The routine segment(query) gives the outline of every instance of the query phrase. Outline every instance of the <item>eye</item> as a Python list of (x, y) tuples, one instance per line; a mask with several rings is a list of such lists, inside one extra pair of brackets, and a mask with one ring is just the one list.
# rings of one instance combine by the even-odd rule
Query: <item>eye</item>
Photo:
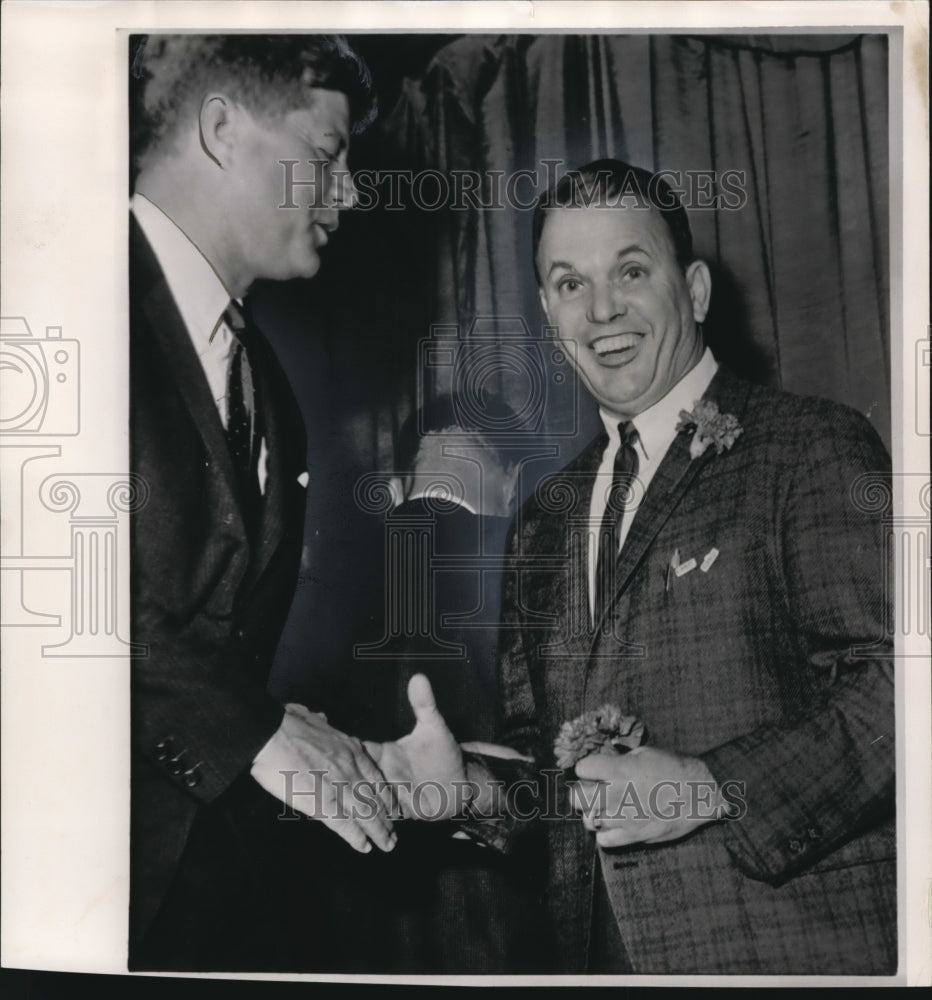
[(558, 291), (562, 294), (572, 294), (579, 290), (582, 286), (580, 281), (576, 278), (569, 276), (562, 279), (558, 282)]
[(646, 276), (646, 270), (639, 264), (631, 264), (624, 272), (624, 277), (636, 280)]
[(322, 145), (310, 134), (302, 128), (294, 127), (294, 131), (307, 145), (314, 153), (314, 159), (321, 160), (331, 165), (337, 162), (341, 154), (341, 147), (337, 146), (332, 149)]
[(309, 143), (310, 151), (311, 155), (309, 159), (322, 164), (326, 167), (332, 167), (337, 161), (338, 154), (334, 153), (327, 149), (314, 143)]

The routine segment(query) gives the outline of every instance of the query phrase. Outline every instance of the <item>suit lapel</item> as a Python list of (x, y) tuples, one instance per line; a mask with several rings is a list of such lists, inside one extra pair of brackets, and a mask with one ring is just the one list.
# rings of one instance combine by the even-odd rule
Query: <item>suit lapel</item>
[(205, 375), (189, 334), (156, 258), (135, 218), (131, 214), (131, 241), (133, 245), (133, 259), (138, 262), (133, 278), (138, 287), (133, 296), (141, 305), (150, 331), (172, 371), (172, 379), (201, 439), (212, 466), (212, 472), (221, 487), (221, 494), (240, 520), (241, 529), (246, 532), (235, 498), (235, 477), (225, 432)]
[[(691, 435), (683, 430), (676, 436), (650, 483), (638, 509), (616, 564), (616, 581), (614, 598), (597, 624), (598, 631), (610, 609), (619, 599), (657, 536), (700, 471), (718, 455), (711, 445), (700, 457), (693, 459), (689, 453)], [(751, 387), (720, 367), (703, 398), (717, 402), (721, 412), (743, 416)]]
[[(548, 523), (558, 532), (552, 544), (541, 549), (557, 554), (562, 564), (561, 571), (551, 575), (549, 598), (550, 606), (565, 610), (557, 641), (540, 650), (543, 657), (564, 660), (586, 660), (594, 634), (590, 614), (588, 592), (588, 556), (589, 510), (598, 467), (607, 442), (604, 432), (593, 440), (567, 468), (550, 480), (544, 490), (556, 501), (566, 499), (571, 504), (563, 516), (548, 519)], [(571, 676), (581, 676), (582, 671), (571, 671)]]
[[(135, 267), (133, 278), (148, 327), (172, 369), (173, 380), (208, 455), (225, 513), (232, 512), (245, 539), (247, 532), (237, 498), (236, 482), (226, 434), (199, 358), (156, 258), (135, 218), (131, 216), (131, 237)], [(279, 405), (282, 390), (273, 377), (277, 362), (265, 338), (257, 332), (258, 350), (250, 353), (250, 363), (256, 366), (265, 417), (265, 435), (268, 454), (266, 487), (258, 536), (247, 573), (247, 585), (254, 585), (270, 562), (283, 537), (286, 482), (296, 460), (285, 451), (292, 436), (284, 425), (288, 418)]]

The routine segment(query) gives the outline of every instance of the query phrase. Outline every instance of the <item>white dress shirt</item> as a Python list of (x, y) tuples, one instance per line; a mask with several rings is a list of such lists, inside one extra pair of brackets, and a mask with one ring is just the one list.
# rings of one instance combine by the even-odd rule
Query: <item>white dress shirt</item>
[[(639, 435), (634, 446), (638, 456), (638, 475), (632, 497), (623, 510), (619, 533), (619, 547), (623, 546), (638, 506), (667, 451), (676, 437), (680, 411), (692, 409), (696, 401), (702, 397), (719, 367), (710, 350), (706, 348), (698, 363), (661, 399), (631, 420)], [(598, 539), (612, 481), (615, 456), (620, 445), (619, 418), (600, 408), (600, 415), (609, 439), (598, 470), (590, 504), (588, 550), (589, 603), (591, 615), (594, 619), (596, 566), (598, 549)]]
[[(181, 229), (159, 207), (137, 192), (131, 199), (131, 209), (157, 258), (201, 364), (222, 423), (227, 426), (227, 376), (234, 335), (222, 318), (232, 296), (206, 258)], [(261, 440), (258, 472), (260, 489), (264, 494), (267, 475), (267, 448), (265, 438)]]

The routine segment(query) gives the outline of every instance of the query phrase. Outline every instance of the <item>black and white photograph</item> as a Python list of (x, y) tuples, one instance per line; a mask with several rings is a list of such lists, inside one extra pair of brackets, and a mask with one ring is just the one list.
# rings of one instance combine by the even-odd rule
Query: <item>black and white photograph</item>
[[(21, 173), (5, 176), (2, 353), (4, 774), (4, 967), (116, 974), (465, 983), (918, 985), (928, 981), (929, 687), (928, 144), (910, 145), (927, 80), (909, 82), (928, 39), (869, 3), (768, 20), (768, 5), (677, 4), (645, 24), (636, 6), (540, 5), (421, 5), (207, 4), (191, 13), (114, 3), (100, 76), (110, 111), (81, 118), (65, 96), (47, 114), (55, 151), (79, 131), (93, 194), (79, 209), (80, 179), (51, 189), (46, 209)], [(38, 149), (46, 141), (21, 55), (4, 43), (5, 148)], [(90, 913), (109, 961), (74, 960)], [(36, 881), (73, 891), (80, 904), (46, 905)], [(41, 270), (67, 256), (68, 283), (41, 287)], [(64, 95), (59, 64), (46, 60), (49, 93)], [(33, 14), (14, 3), (20, 35)]]

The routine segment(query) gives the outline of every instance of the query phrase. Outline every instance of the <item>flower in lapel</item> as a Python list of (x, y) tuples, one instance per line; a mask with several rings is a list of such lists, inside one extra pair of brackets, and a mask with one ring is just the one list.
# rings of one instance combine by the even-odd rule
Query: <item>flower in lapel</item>
[(624, 753), (640, 745), (644, 735), (644, 724), (634, 716), (625, 716), (616, 705), (606, 704), (597, 709), (584, 713), (572, 721), (564, 722), (554, 744), (557, 767), (565, 769), (571, 768), (580, 760), (592, 753)]
[(677, 431), (693, 429), (693, 435), (690, 445), (690, 456), (694, 459), (700, 457), (712, 443), (715, 447), (718, 455), (726, 449), (730, 449), (743, 430), (734, 414), (721, 414), (715, 401), (699, 399), (695, 401), (692, 411), (681, 410)]

